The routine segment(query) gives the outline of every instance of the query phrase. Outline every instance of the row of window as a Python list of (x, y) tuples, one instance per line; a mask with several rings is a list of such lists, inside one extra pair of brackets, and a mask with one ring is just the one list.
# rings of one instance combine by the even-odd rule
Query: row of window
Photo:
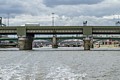
[(82, 30), (28, 30), (26, 31), (30, 33), (39, 32), (44, 32), (42, 33), (47, 32), (82, 32)]
[(0, 33), (16, 33), (16, 30), (0, 30)]

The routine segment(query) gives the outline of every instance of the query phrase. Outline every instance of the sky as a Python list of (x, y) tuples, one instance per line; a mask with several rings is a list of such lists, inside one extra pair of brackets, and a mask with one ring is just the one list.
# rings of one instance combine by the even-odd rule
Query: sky
[(115, 25), (115, 22), (119, 20), (120, 14), (120, 0), (0, 0), (0, 16), (3, 17), (3, 23), (7, 25), (8, 25), (8, 17), (9, 19), (9, 26), (18, 26), (23, 25), (29, 23), (33, 24), (36, 23), (40, 24), (42, 26), (51, 26), (52, 24), (52, 13), (54, 13), (55, 26), (81, 26), (83, 25), (83, 21), (87, 21), (89, 23), (86, 25), (95, 26), (111, 26)]

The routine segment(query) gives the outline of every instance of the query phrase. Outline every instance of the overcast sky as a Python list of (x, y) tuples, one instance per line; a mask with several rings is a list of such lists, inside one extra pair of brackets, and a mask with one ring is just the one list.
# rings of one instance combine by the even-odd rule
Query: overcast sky
[(118, 19), (119, 21), (120, 11), (120, 0), (0, 0), (0, 16), (4, 17), (3, 18), (3, 22), (4, 24), (8, 24), (8, 14), (10, 18), (10, 20), (9, 24), (12, 26), (19, 25), (23, 25), (26, 23), (39, 23), (44, 26), (47, 25), (51, 26), (52, 14), (50, 13), (56, 13), (54, 14), (55, 20), (55, 25), (60, 26), (60, 25), (65, 26), (73, 25), (77, 26), (82, 25), (83, 21), (88, 21), (88, 25), (94, 25), (92, 26), (99, 25), (115, 25), (115, 23)]

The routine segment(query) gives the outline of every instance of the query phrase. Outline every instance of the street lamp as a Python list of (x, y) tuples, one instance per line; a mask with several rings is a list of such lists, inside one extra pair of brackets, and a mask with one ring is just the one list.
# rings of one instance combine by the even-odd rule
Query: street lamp
[(56, 13), (52, 13), (52, 26), (54, 26), (54, 14)]
[(0, 26), (2, 26), (2, 17), (0, 17)]
[(8, 27), (9, 25), (9, 18), (10, 14), (8, 12)]

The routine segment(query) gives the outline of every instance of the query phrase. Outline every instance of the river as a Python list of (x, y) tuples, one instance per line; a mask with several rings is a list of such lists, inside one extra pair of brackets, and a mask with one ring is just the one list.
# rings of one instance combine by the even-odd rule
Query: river
[(31, 51), (20, 51), (16, 48), (1, 48), (0, 51), (0, 80), (120, 80), (120, 48), (97, 48), (93, 49), (90, 51), (84, 51), (83, 48), (79, 48), (71, 47), (72, 48), (62, 47), (57, 49), (53, 49), (49, 47), (44, 47), (46, 48), (35, 48)]

